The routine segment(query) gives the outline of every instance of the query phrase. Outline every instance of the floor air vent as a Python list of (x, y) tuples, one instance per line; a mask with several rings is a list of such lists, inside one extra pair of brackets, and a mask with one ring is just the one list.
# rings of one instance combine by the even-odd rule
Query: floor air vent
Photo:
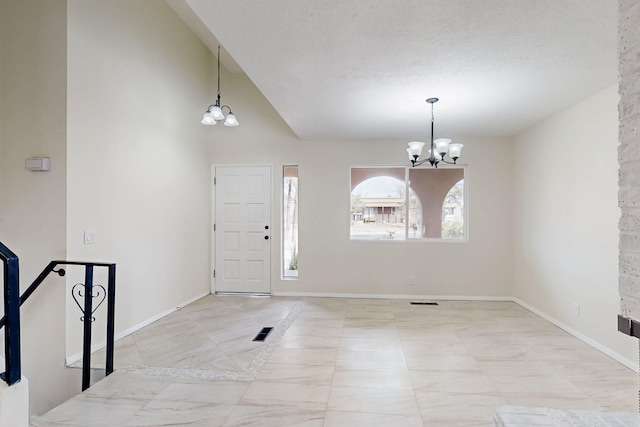
[(413, 301), (409, 303), (412, 305), (423, 305), (436, 306), (439, 304), (436, 302), (415, 302)]
[(273, 329), (273, 327), (265, 327), (254, 337), (255, 338), (251, 341), (264, 342)]

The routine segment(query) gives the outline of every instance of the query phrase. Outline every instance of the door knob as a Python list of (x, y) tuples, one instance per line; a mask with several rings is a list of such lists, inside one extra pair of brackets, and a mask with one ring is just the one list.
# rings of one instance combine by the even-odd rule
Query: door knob
[(269, 236), (265, 236), (264, 239), (267, 240), (269, 239)]
[(269, 227), (267, 224), (265, 227), (265, 230), (268, 230), (269, 228)]

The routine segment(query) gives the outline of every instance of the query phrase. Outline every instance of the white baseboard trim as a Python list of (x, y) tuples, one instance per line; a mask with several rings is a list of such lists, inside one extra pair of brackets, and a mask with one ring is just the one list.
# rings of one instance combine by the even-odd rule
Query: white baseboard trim
[(546, 320), (601, 352), (637, 373), (639, 370), (638, 362), (627, 358), (598, 342), (578, 331), (560, 322), (556, 319), (551, 317), (545, 313), (514, 297), (512, 301), (542, 318)]
[(513, 302), (513, 298), (505, 296), (462, 296), (440, 295), (403, 294), (375, 294), (331, 293), (303, 292), (272, 292), (271, 296), (292, 297), (306, 297), (329, 298), (343, 298), (366, 299), (387, 299), (410, 300), (420, 300), (463, 301), (486, 301)]
[[(117, 341), (139, 330), (160, 319), (165, 317), (198, 300), (210, 294), (210, 290), (206, 292), (198, 295), (178, 305), (156, 315), (123, 331), (115, 333), (114, 340)], [(82, 359), (82, 352), (81, 352), (67, 356), (65, 362), (67, 367)], [(100, 350), (106, 347), (106, 341), (104, 340), (92, 345), (91, 350), (92, 353)]]

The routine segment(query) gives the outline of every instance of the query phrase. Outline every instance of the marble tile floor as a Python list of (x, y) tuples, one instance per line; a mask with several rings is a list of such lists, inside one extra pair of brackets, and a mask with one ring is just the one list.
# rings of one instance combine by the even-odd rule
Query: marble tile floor
[[(116, 372), (33, 422), (36, 427), (223, 426), (457, 426), (492, 426), (495, 409), (501, 405), (532, 406), (560, 409), (629, 412), (638, 412), (638, 374), (512, 302), (440, 301), (438, 306), (410, 305), (408, 300), (218, 296), (210, 295), (119, 341), (116, 345)], [(264, 343), (252, 342), (253, 337), (266, 325), (275, 328)], [(95, 355), (94, 362), (102, 365), (101, 354)]]

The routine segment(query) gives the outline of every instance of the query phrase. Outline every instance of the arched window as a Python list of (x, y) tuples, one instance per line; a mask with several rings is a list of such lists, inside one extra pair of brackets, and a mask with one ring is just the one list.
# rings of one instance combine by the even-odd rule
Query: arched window
[(464, 180), (461, 180), (454, 184), (445, 197), (442, 207), (442, 239), (464, 239)]
[[(387, 175), (380, 175), (380, 170), (371, 168), (360, 168), (356, 174), (352, 174), (351, 213), (351, 238), (361, 240), (406, 240), (406, 226), (407, 216), (414, 218), (420, 218), (419, 203), (415, 203), (415, 194), (410, 190), (409, 202), (410, 206), (409, 213), (406, 208), (406, 185), (404, 181), (393, 176)], [(401, 173), (404, 174), (404, 170), (400, 168)]]
[[(418, 232), (416, 238), (421, 239), (451, 239), (451, 237), (446, 237), (442, 235), (443, 208), (450, 208), (454, 206), (445, 206), (445, 202), (448, 194), (454, 194), (450, 191), (457, 185), (460, 185), (461, 195), (464, 194), (464, 169), (460, 168), (411, 168), (408, 173), (410, 185), (420, 199), (422, 208), (421, 227)], [(464, 240), (464, 230), (460, 238)], [(463, 215), (461, 209), (458, 209), (459, 213)]]

